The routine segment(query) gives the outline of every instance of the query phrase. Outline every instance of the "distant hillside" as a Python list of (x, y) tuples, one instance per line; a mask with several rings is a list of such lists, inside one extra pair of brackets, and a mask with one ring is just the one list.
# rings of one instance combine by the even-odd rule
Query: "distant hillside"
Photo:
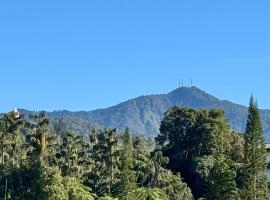
[[(71, 111), (59, 111), (49, 112), (48, 114), (51, 119), (55, 121), (56, 118), (64, 118), (65, 123), (69, 125), (69, 129), (73, 129), (80, 133), (85, 133), (86, 129), (98, 125), (104, 127), (115, 127), (122, 131), (128, 126), (133, 133), (149, 136), (158, 135), (160, 122), (162, 120), (164, 112), (168, 110), (171, 107), (177, 105), (195, 108), (218, 108), (223, 109), (233, 129), (239, 131), (243, 131), (245, 127), (247, 112), (247, 107), (232, 103), (232, 102), (221, 100), (203, 91), (196, 87), (181, 87), (167, 94), (153, 95), (141, 96), (108, 108), (91, 111), (69, 112)], [(261, 110), (261, 116), (265, 134), (268, 141), (270, 141), (270, 110)]]

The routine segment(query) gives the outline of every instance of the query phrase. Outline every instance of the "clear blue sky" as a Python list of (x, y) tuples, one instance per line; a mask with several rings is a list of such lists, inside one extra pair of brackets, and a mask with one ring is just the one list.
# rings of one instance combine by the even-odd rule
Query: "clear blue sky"
[(7, 111), (15, 107), (37, 110), (57, 110), (61, 109), (78, 110), (91, 110), (97, 108), (106, 107), (143, 94), (166, 93), (176, 88), (179, 80), (189, 81), (192, 77), (196, 86), (220, 98), (246, 105), (252, 92), (258, 99), (260, 107), (270, 109), (270, 1), (264, 0), (260, 1), (246, 0), (207, 1), (177, 0), (168, 1), (150, 0), (113, 0), (82, 0), (78, 1), (60, 0), (48, 0), (44, 1), (30, 0), (0, 1), (0, 112)]

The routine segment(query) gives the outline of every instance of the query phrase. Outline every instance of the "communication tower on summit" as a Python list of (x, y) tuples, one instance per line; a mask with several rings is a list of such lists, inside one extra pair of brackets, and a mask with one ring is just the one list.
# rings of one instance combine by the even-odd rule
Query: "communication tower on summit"
[[(194, 85), (193, 80), (191, 77), (190, 81), (186, 81), (185, 84), (186, 82), (186, 87), (192, 87)], [(184, 81), (183, 80), (179, 80), (178, 83), (178, 88), (184, 87)]]

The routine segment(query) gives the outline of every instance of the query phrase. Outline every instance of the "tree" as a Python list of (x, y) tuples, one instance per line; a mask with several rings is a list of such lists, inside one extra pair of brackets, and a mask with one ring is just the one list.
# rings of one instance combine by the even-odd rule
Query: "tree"
[(193, 158), (193, 162), (191, 166), (191, 172), (192, 170), (194, 174), (193, 175), (194, 183), (193, 187), (198, 191), (197, 195), (201, 197), (204, 196), (204, 198), (209, 191), (209, 179), (210, 173), (212, 169), (215, 164), (215, 158), (211, 155), (205, 155), (203, 156), (198, 157), (194, 159)]
[[(14, 112), (4, 114), (0, 119), (0, 153), (1, 151), (0, 166), (1, 171), (0, 180), (0, 195), (6, 197), (6, 199), (9, 195), (12, 199), (16, 196), (21, 194), (23, 189), (22, 181), (18, 182), (18, 179), (22, 180), (21, 174), (19, 170), (22, 166), (24, 160), (26, 156), (26, 152), (24, 146), (24, 136), (21, 132), (21, 128), (24, 124), (24, 119), (21, 117), (17, 117)], [(21, 192), (19, 193), (19, 189)]]
[(206, 194), (207, 200), (240, 200), (240, 198), (236, 183), (236, 173), (232, 166), (233, 162), (229, 160), (226, 160), (222, 154), (218, 159), (216, 159), (213, 166), (210, 171), (210, 173), (207, 179), (208, 186), (209, 192)]
[(257, 102), (255, 102), (253, 96), (251, 96), (249, 106), (246, 126), (246, 130), (244, 136), (245, 143), (244, 144), (244, 153), (243, 186), (242, 199), (249, 200), (263, 200), (267, 199), (267, 184), (265, 172), (266, 170), (266, 155), (265, 144), (259, 110), (258, 107)]
[[(137, 163), (137, 167), (135, 168), (137, 172), (140, 183), (143, 187), (158, 188), (162, 188), (165, 193), (170, 200), (177, 200), (179, 199), (192, 200), (193, 198), (190, 188), (181, 180), (181, 177), (179, 173), (175, 175), (169, 170), (164, 167), (168, 164), (168, 158), (163, 156), (161, 151), (157, 150), (153, 152), (152, 152), (151, 156), (145, 160), (143, 163), (142, 161)], [(146, 157), (142, 157), (140, 158), (144, 158)]]
[(89, 146), (92, 146), (92, 154), (93, 158), (94, 166), (93, 170), (88, 174), (88, 181), (90, 186), (93, 190), (97, 194), (102, 196), (111, 195), (116, 192), (115, 187), (118, 182), (117, 177), (118, 172), (119, 174), (119, 157), (120, 155), (118, 143), (119, 139), (119, 135), (117, 134), (116, 129), (110, 129), (106, 128), (102, 133), (97, 134), (95, 130), (91, 132), (90, 139), (93, 143)]
[(20, 126), (24, 123), (23, 119), (21, 117), (17, 118), (14, 114), (15, 113), (11, 112), (4, 115), (4, 116), (0, 118), (0, 143), (1, 157), (0, 164), (5, 165), (7, 160), (10, 163), (7, 163), (13, 166), (18, 164), (18, 154), (19, 156), (21, 151), (17, 150), (22, 147), (22, 136), (19, 132), (19, 130)]
[(30, 115), (31, 122), (30, 120), (27, 124), (27, 125), (30, 129), (27, 135), (28, 142), (33, 148), (32, 155), (30, 156), (34, 158), (34, 162), (39, 165), (41, 161), (42, 162), (46, 152), (48, 144), (49, 130), (49, 121), (46, 117), (46, 116), (45, 112), (39, 112), (38, 114)]
[(193, 200), (193, 196), (190, 189), (187, 185), (187, 184), (182, 181), (180, 174), (174, 175), (171, 171), (167, 170), (164, 170), (158, 177), (158, 185), (155, 187), (162, 188), (165, 192), (169, 200)]
[(133, 158), (133, 150), (132, 139), (129, 132), (128, 128), (127, 128), (122, 136), (122, 139), (123, 147), (120, 154), (120, 162), (121, 166), (119, 176), (119, 182), (116, 188), (119, 198), (125, 200), (129, 196), (132, 191), (136, 189), (136, 179), (134, 171), (132, 170), (133, 166), (134, 159)]
[(40, 171), (37, 175), (36, 181), (31, 189), (32, 193), (31, 194), (31, 200), (67, 200), (68, 198), (68, 191), (64, 184), (64, 180), (62, 176), (61, 175), (60, 170), (56, 167), (48, 167), (41, 164), (42, 165), (39, 169)]
[(216, 109), (206, 110), (185, 108), (175, 106), (165, 113), (165, 117), (161, 123), (160, 132), (156, 139), (162, 150), (164, 156), (169, 157), (169, 162), (168, 167), (174, 172), (180, 172), (185, 180), (191, 188), (195, 198), (199, 198), (204, 192), (202, 187), (198, 187), (197, 177), (197, 174), (193, 171), (194, 159), (204, 156), (208, 156), (210, 155), (216, 158), (223, 154), (228, 154), (230, 147), (230, 131), (228, 123), (224, 116), (224, 112)]
[(244, 138), (242, 134), (234, 131), (232, 131), (229, 138), (230, 138), (230, 148), (228, 154), (231, 159), (235, 162), (238, 163), (242, 163), (244, 158)]
[(63, 133), (62, 139), (62, 143), (60, 145), (59, 150), (56, 154), (57, 162), (58, 164), (61, 168), (62, 173), (64, 176), (68, 176), (75, 177), (81, 179), (84, 174), (91, 168), (91, 159), (90, 159), (87, 151), (88, 151), (89, 146), (84, 140), (82, 136), (71, 133), (67, 132), (69, 133)]
[(168, 163), (168, 158), (163, 156), (162, 152), (158, 150), (151, 153), (148, 148), (148, 141), (140, 137), (138, 137), (134, 139), (134, 169), (136, 172), (137, 181), (140, 187), (153, 187), (157, 185), (157, 181), (159, 174), (163, 172), (165, 169), (164, 170), (164, 165)]
[(239, 191), (238, 186), (242, 187), (241, 199), (245, 200), (251, 194), (249, 190), (256, 189), (256, 196), (252, 196), (246, 200), (265, 200), (266, 188), (264, 169), (265, 165), (265, 155), (264, 144), (257, 105), (251, 100), (253, 108), (248, 118), (247, 130), (244, 136), (230, 130), (223, 111), (214, 109), (210, 110), (194, 109), (175, 107), (165, 113), (165, 117), (161, 124), (161, 132), (156, 139), (158, 145), (154, 144), (153, 139), (147, 139), (143, 137), (132, 138), (127, 128), (124, 134), (118, 134), (116, 129), (107, 129), (102, 130), (92, 129), (88, 141), (84, 136), (73, 133), (63, 132), (61, 121), (55, 128), (60, 135), (56, 135), (44, 112), (28, 117), (15, 118), (11, 113), (6, 114), (0, 118), (0, 199), (43, 200), (47, 199), (64, 200), (92, 200), (96, 199), (143, 200), (188, 200), (197, 199), (217, 200), (222, 199), (239, 200)]
[(81, 183), (74, 177), (70, 177), (66, 176), (64, 179), (64, 183), (66, 190), (67, 188), (68, 194), (68, 198), (71, 200), (93, 200), (95, 199), (95, 195), (91, 194), (90, 190), (91, 189)]
[(137, 200), (168, 200), (168, 198), (165, 192), (162, 190), (158, 188), (139, 188), (134, 191), (132, 199), (129, 200), (133, 200), (133, 198)]

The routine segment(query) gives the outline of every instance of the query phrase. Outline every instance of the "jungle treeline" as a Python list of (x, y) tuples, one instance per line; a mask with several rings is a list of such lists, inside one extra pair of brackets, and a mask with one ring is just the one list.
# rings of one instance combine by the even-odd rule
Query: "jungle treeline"
[(45, 112), (41, 112), (28, 116), (18, 116), (13, 112), (4, 114), (0, 119), (0, 199), (7, 200), (127, 200), (190, 200), (194, 199), (207, 200), (268, 200), (268, 187), (266, 177), (266, 155), (265, 144), (258, 106), (255, 100), (251, 96), (245, 132), (241, 133), (232, 130), (224, 116), (224, 111), (217, 109), (195, 109), (176, 106), (166, 112), (160, 126), (160, 133), (154, 138), (145, 138), (141, 136), (131, 135), (128, 127), (123, 134), (112, 128), (98, 129), (91, 129), (83, 135), (72, 132), (64, 132), (65, 128), (60, 123), (52, 125), (48, 119)]

